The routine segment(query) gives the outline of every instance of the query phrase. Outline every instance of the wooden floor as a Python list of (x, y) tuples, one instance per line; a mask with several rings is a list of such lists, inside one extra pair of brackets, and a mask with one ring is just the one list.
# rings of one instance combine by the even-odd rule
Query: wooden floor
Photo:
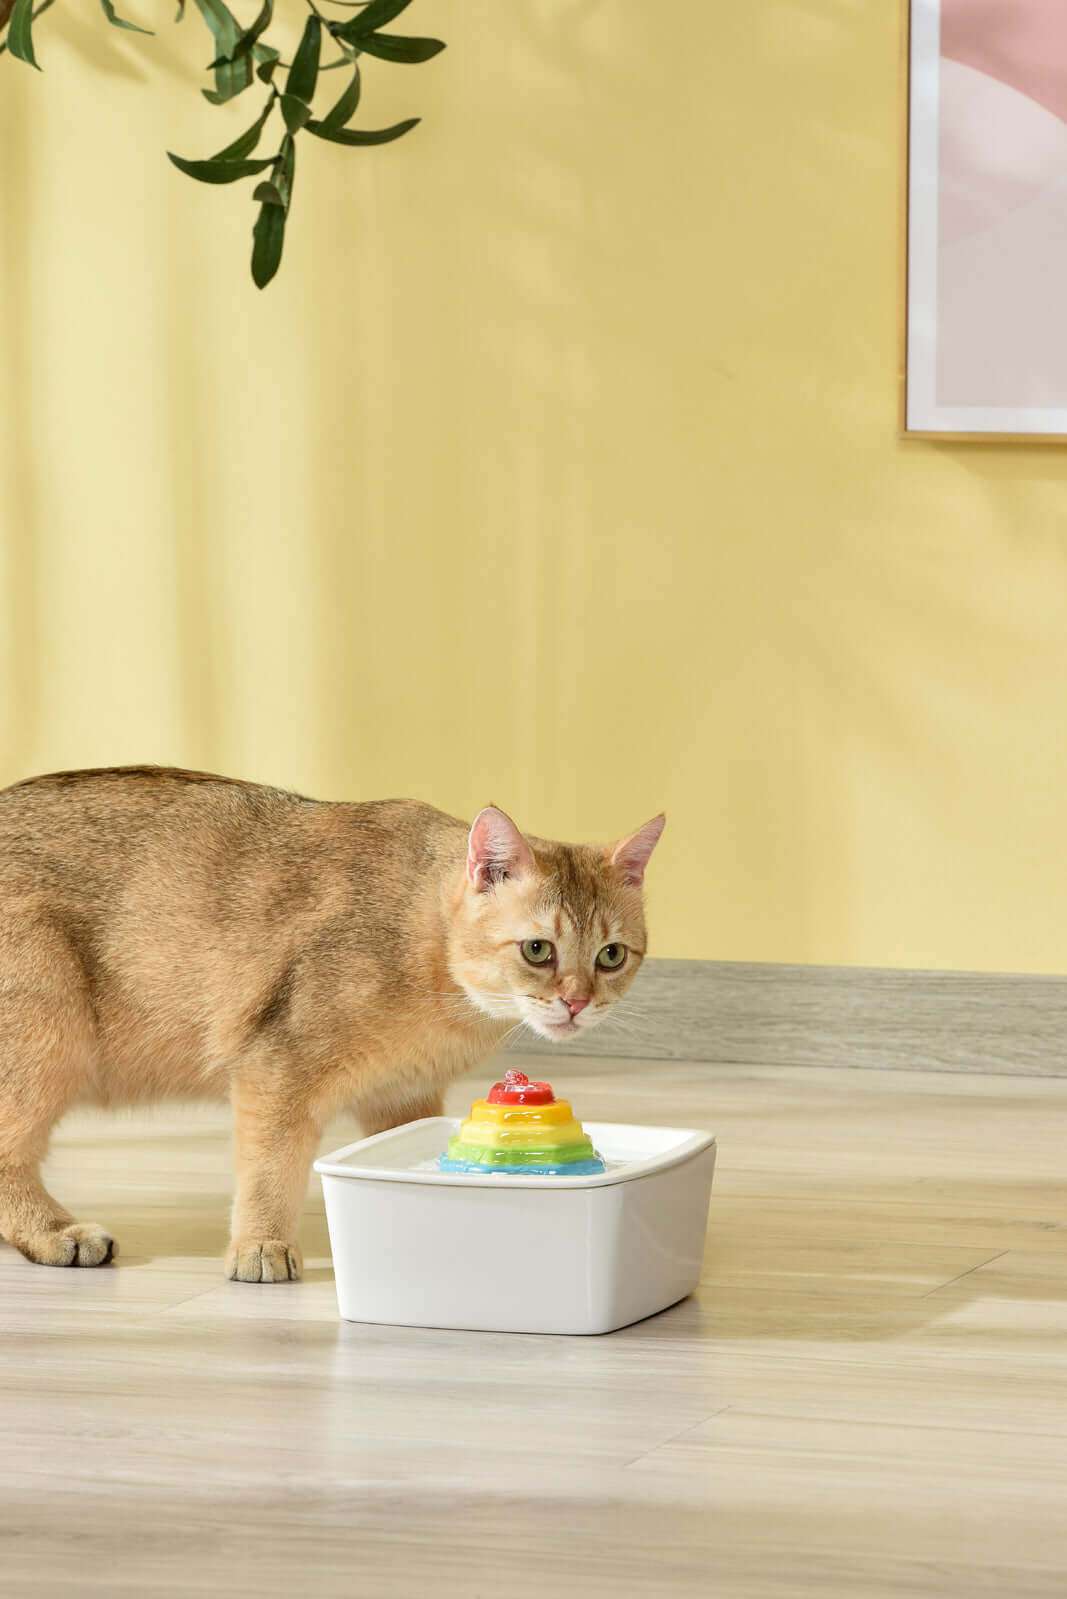
[[(711, 1127), (720, 1143), (703, 1283), (697, 1296), (654, 1319), (602, 1339), (529, 1337), (356, 1326), (337, 1319), (320, 1197), (310, 1197), (304, 1235), (309, 1271), (302, 1285), (244, 1286), (220, 1280), (229, 1180), (227, 1118), (214, 1108), (71, 1119), (58, 1133), (49, 1169), (53, 1190), (84, 1219), (105, 1222), (122, 1243), (118, 1267), (80, 1271), (37, 1268), (0, 1245), (0, 1593), (20, 1596), (366, 1596), (370, 1599), (531, 1599), (560, 1594), (780, 1599), (1067, 1594), (1067, 1080), (571, 1060), (554, 1077), (584, 1118)], [(464, 1111), (479, 1083), (456, 1087), (449, 1109)], [(323, 1147), (358, 1135), (340, 1123)]]

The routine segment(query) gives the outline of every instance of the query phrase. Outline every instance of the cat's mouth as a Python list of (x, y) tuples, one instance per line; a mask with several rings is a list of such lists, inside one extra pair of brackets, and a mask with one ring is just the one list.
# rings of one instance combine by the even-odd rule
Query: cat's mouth
[(548, 1021), (541, 1024), (543, 1031), (552, 1037), (565, 1037), (577, 1034), (580, 1030), (579, 1025), (572, 1017), (564, 1021), (556, 1022)]
[(567, 1014), (561, 1015), (562, 1006), (549, 1006), (528, 1001), (525, 997), (519, 1000), (518, 1007), (522, 1019), (529, 1028), (541, 1036), (554, 1042), (572, 1039), (580, 1034), (584, 1034), (600, 1020), (600, 1014), (591, 1007), (582, 1009), (580, 1017)]

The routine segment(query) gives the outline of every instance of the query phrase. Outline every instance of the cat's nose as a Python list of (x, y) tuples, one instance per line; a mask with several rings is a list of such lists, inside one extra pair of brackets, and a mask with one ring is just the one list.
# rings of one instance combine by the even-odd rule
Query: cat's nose
[(563, 1000), (568, 1008), (572, 1018), (588, 1005), (589, 1001), (587, 998), (573, 998)]

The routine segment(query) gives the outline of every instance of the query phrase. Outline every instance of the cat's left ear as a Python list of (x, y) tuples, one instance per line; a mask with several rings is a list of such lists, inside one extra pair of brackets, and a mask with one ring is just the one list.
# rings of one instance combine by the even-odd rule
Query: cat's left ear
[(467, 876), (479, 892), (486, 892), (498, 881), (521, 876), (535, 865), (532, 852), (519, 830), (507, 815), (495, 806), (484, 808), (475, 819), (469, 836), (467, 866)]
[(634, 886), (641, 886), (649, 858), (664, 829), (666, 818), (661, 814), (609, 849), (610, 862), (620, 871), (627, 882)]

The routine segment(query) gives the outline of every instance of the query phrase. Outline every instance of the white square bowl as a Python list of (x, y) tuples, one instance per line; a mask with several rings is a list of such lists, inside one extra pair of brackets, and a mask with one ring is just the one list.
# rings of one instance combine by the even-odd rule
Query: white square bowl
[(439, 1172), (434, 1164), (461, 1123), (455, 1117), (418, 1120), (347, 1146), (314, 1162), (323, 1186), (340, 1314), (347, 1320), (400, 1325), (531, 1333), (600, 1334), (629, 1324), (677, 1302), (695, 1288), (701, 1268), (716, 1150), (712, 1134), (683, 1129), (588, 1123), (585, 1129), (608, 1166), (605, 1174), (573, 1177)]

